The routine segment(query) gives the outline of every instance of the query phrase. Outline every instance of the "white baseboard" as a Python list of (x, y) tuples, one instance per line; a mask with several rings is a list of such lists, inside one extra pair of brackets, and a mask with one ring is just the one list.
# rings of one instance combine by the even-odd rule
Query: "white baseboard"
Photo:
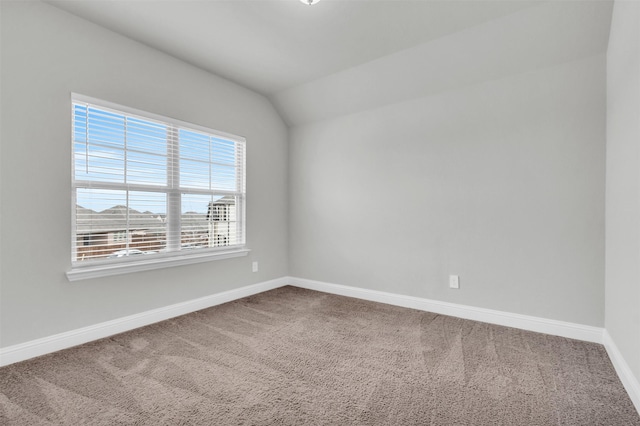
[(635, 406), (636, 410), (640, 413), (640, 383), (633, 373), (608, 332), (605, 329), (603, 336), (603, 343), (614, 367), (630, 398)]
[(0, 367), (92, 341), (193, 312), (287, 285), (289, 281), (287, 277), (280, 278), (251, 285), (156, 309), (97, 324), (15, 345), (0, 349)]
[(289, 283), (293, 286), (372, 301), (421, 310), (435, 313), (526, 330), (602, 344), (603, 340), (603, 328), (590, 326), (493, 310), (415, 297), (329, 283), (294, 277), (289, 277)]

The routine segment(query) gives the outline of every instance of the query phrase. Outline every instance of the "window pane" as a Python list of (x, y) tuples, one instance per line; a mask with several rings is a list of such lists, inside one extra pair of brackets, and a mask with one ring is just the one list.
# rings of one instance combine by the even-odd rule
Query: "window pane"
[[(87, 189), (77, 189), (76, 194), (76, 234), (77, 260), (86, 260), (98, 258), (105, 258), (114, 251), (126, 248), (126, 191)], [(125, 232), (124, 240), (121, 232)], [(118, 237), (114, 238), (117, 233)]]
[(140, 254), (150, 254), (163, 249), (166, 244), (166, 194), (161, 193), (79, 188), (76, 192), (76, 244), (77, 260), (127, 257)]
[(209, 204), (212, 200), (212, 195), (188, 194), (183, 194), (181, 201), (181, 249), (187, 249), (204, 248), (209, 247), (207, 212)]
[(226, 196), (217, 196), (194, 194), (182, 194), (182, 249), (208, 247), (219, 247), (239, 244), (236, 228), (238, 224), (236, 210), (236, 197)]
[(143, 251), (146, 255), (163, 250), (166, 246), (166, 194), (161, 193), (130, 191), (129, 196), (129, 224), (130, 242), (129, 247)]
[(180, 139), (180, 155), (181, 161), (180, 186), (184, 188), (192, 188), (228, 191), (237, 191), (239, 186), (237, 179), (237, 164), (239, 160), (236, 142), (182, 129), (179, 133)]

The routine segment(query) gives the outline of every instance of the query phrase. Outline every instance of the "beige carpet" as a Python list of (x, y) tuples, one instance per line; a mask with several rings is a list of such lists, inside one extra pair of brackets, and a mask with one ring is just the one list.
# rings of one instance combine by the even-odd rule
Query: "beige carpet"
[(640, 425), (640, 419), (617, 377), (602, 345), (593, 344), (289, 287), (285, 287), (99, 341), (0, 369), (0, 425), (435, 425)]

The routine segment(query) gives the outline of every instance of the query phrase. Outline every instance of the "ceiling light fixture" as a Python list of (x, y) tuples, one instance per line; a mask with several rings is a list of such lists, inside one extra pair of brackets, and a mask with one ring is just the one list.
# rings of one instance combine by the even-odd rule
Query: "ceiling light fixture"
[(299, 0), (303, 3), (308, 5), (312, 5), (317, 3), (321, 0)]

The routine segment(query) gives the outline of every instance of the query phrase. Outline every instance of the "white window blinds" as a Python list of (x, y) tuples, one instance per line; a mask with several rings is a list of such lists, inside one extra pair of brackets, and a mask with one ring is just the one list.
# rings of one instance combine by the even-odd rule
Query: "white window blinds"
[(244, 220), (245, 186), (245, 142), (243, 138), (74, 94), (72, 101), (73, 177), (73, 241), (72, 259), (75, 264), (94, 261), (115, 262), (126, 261), (134, 257), (139, 260), (152, 256), (159, 258), (168, 253), (183, 254), (243, 247), (245, 243)]

